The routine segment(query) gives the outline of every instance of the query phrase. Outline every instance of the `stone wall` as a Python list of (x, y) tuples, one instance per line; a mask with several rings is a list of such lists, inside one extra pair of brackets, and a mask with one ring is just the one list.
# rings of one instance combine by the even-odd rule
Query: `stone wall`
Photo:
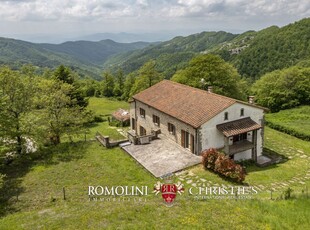
[[(140, 134), (139, 126), (143, 126), (146, 130), (146, 134), (151, 134), (152, 130), (156, 130), (160, 129), (162, 134), (166, 137), (172, 140), (181, 145), (181, 130), (183, 130), (194, 136), (194, 140), (196, 144), (196, 130), (191, 126), (187, 124), (182, 122), (175, 118), (171, 116), (161, 112), (145, 104), (138, 101), (134, 101), (136, 102), (131, 102), (130, 116), (136, 120), (136, 132), (139, 136)], [(169, 133), (168, 128), (168, 123), (174, 124), (175, 128), (175, 134)], [(159, 127), (153, 123), (153, 115), (160, 117), (160, 122)], [(140, 117), (140, 108), (145, 109), (145, 117)], [(195, 145), (195, 153), (197, 152)], [(131, 126), (132, 127), (132, 122)]]

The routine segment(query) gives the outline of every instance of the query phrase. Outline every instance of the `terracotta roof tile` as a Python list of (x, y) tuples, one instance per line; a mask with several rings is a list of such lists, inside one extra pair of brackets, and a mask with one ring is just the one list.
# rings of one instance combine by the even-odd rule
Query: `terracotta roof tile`
[(221, 131), (226, 137), (228, 137), (248, 132), (262, 128), (260, 127), (262, 126), (258, 124), (249, 117), (245, 118), (229, 122), (217, 125), (217, 129)]
[(112, 116), (118, 120), (121, 121), (126, 121), (130, 119), (130, 115), (128, 111), (121, 108), (120, 107), (117, 111), (113, 112)]
[(236, 100), (231, 98), (226, 97), (199, 89), (167, 80), (164, 80), (133, 96), (134, 99), (139, 101), (180, 120), (196, 128), (200, 127), (201, 125), (205, 123), (213, 117), (236, 102)]

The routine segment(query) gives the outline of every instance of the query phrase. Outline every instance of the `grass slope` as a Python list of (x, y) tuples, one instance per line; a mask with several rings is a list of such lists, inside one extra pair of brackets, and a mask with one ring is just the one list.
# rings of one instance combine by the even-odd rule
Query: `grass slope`
[(90, 126), (88, 137), (93, 138), (98, 130), (102, 135), (108, 136), (112, 139), (117, 140), (124, 139), (124, 135), (123, 137), (116, 129), (121, 129), (119, 128), (108, 125), (108, 117), (111, 117), (111, 114), (115, 111), (120, 108), (127, 109), (129, 109), (129, 103), (122, 101), (118, 101), (113, 99), (103, 98), (96, 98), (94, 97), (89, 99), (89, 103), (88, 108), (94, 112), (96, 116), (102, 117), (104, 120), (104, 122), (100, 122), (92, 124), (91, 128)]
[(293, 131), (298, 133), (303, 134), (310, 136), (310, 106), (301, 106), (301, 107), (285, 110), (283, 110), (277, 113), (274, 113), (266, 114), (266, 121)]
[[(210, 229), (289, 229), (294, 227), (298, 229), (306, 229), (310, 224), (309, 217), (310, 199), (274, 200), (261, 199), (249, 200), (218, 200), (196, 201), (188, 193), (178, 197), (177, 204), (170, 209), (162, 204), (162, 199), (158, 196), (151, 194), (138, 203), (133, 200), (121, 202), (117, 201), (89, 201), (87, 194), (88, 185), (114, 186), (119, 185), (147, 185), (151, 188), (157, 180), (147, 172), (129, 156), (118, 148), (108, 150), (95, 143), (82, 143), (74, 145), (66, 144), (46, 150), (33, 162), (25, 159), (6, 168), (12, 186), (1, 192), (1, 210), (0, 229), (36, 229), (40, 228), (55, 229), (136, 229), (140, 228), (149, 229), (168, 229), (176, 227), (182, 227), (182, 229), (205, 228)], [(248, 177), (256, 177), (255, 182), (268, 182), (268, 178), (261, 178), (250, 173)], [(62, 187), (66, 187), (67, 201), (62, 200)], [(213, 180), (214, 175), (204, 174), (208, 180)], [(266, 132), (269, 137), (270, 131), (275, 135), (279, 134), (275, 131), (270, 130)], [(274, 170), (267, 170), (272, 178)], [(228, 183), (218, 177), (219, 183)], [(17, 202), (16, 194), (19, 194)]]
[[(96, 142), (81, 142), (73, 144), (65, 143), (58, 146), (45, 149), (31, 156), (25, 156), (9, 166), (0, 166), (1, 172), (6, 174), (5, 185), (0, 191), (0, 229), (170, 229), (175, 228), (192, 229), (307, 229), (310, 225), (310, 199), (303, 198), (287, 200), (269, 200), (262, 191), (252, 200), (213, 200), (197, 201), (185, 191), (182, 196), (178, 196), (176, 204), (170, 208), (165, 206), (160, 195), (156, 196), (149, 191), (149, 195), (138, 202), (132, 196), (130, 201), (88, 201), (87, 190), (89, 185), (115, 186), (120, 185), (147, 185), (152, 190), (153, 185), (157, 180), (126, 153), (119, 148), (105, 149)], [(262, 169), (250, 166), (246, 181), (251, 185), (265, 185), (288, 180), (294, 177), (303, 175), (309, 168), (309, 163), (306, 159), (300, 160), (300, 154), (310, 157), (310, 143), (267, 128), (266, 133), (266, 146), (271, 149), (290, 158), (287, 162)], [(89, 106), (99, 114), (107, 114), (116, 108), (126, 106), (120, 102), (104, 99), (92, 98)], [(210, 172), (203, 170), (200, 165), (187, 170), (200, 177), (219, 184), (232, 184)], [(296, 183), (292, 189), (297, 190), (306, 186)], [(63, 200), (62, 190), (65, 186), (67, 199)], [(189, 184), (185, 182), (185, 189), (190, 188)], [(310, 186), (309, 179), (305, 185)]]

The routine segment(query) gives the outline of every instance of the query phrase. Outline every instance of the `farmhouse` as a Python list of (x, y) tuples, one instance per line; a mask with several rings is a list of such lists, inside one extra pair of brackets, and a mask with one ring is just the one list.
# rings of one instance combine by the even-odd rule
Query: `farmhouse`
[(164, 80), (133, 96), (130, 108), (130, 125), (129, 138), (131, 141), (138, 140), (135, 144), (142, 144), (146, 142), (145, 138), (156, 135), (160, 133), (160, 137), (172, 140), (185, 149), (196, 155), (200, 155), (201, 151), (205, 149), (214, 148), (220, 149), (235, 160), (250, 159), (257, 161), (257, 158), (262, 155), (264, 119), (264, 108), (254, 105), (252, 96), (248, 103), (213, 93), (210, 86), (207, 91), (191, 87), (167, 80)]

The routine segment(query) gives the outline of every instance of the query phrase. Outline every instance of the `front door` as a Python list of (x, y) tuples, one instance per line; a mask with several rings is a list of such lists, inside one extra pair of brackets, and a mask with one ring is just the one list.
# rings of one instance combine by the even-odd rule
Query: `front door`
[(194, 136), (192, 135), (188, 132), (184, 130), (181, 130), (181, 146), (185, 148), (190, 149), (193, 154), (194, 152)]
[(135, 130), (136, 128), (135, 119), (133, 117), (131, 121), (133, 122), (131, 122), (132, 130)]
[(140, 126), (140, 136), (145, 136), (146, 134), (146, 129), (142, 126)]

